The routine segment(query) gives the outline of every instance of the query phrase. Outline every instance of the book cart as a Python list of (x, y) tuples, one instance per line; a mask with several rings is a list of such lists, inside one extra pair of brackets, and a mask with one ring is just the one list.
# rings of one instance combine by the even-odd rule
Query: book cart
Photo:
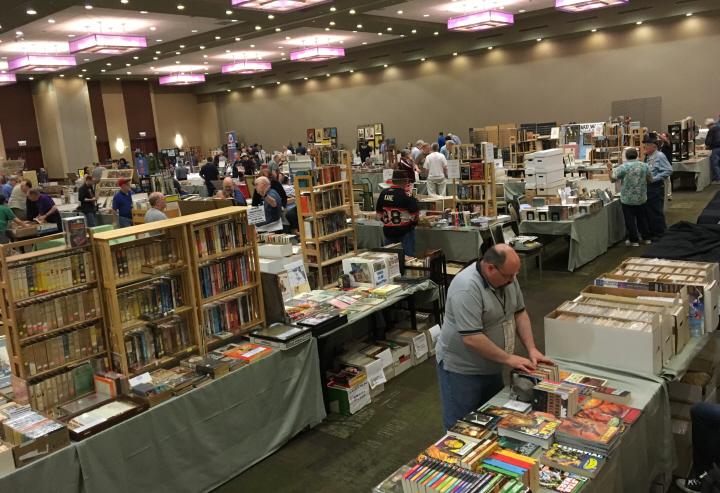
[(325, 289), (336, 285), (336, 281), (342, 273), (342, 260), (354, 256), (357, 249), (357, 235), (353, 215), (353, 195), (352, 170), (350, 165), (333, 165), (320, 167), (306, 175), (296, 175), (295, 180), (296, 196), (300, 198), (298, 213), (302, 250), (305, 264), (308, 268), (309, 280), (313, 288)]
[(89, 360), (97, 367), (106, 367), (108, 360), (108, 340), (98, 290), (97, 271), (90, 244), (76, 247), (60, 246), (36, 251), (38, 244), (62, 238), (61, 234), (0, 245), (0, 267), (2, 299), (0, 304), (9, 357), (13, 375), (13, 387), (17, 399), (29, 401), (35, 409), (52, 413), (58, 406), (82, 396), (77, 394), (74, 383), (75, 371)]

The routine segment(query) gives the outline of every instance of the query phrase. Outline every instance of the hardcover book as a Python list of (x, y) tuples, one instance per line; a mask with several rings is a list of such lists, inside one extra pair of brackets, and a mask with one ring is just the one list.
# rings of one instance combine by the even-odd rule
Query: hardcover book
[(556, 437), (558, 442), (570, 446), (576, 446), (596, 452), (607, 454), (613, 449), (617, 442), (622, 431), (623, 430), (619, 427), (585, 418), (577, 417), (573, 418), (563, 419), (557, 430)]
[(585, 418), (606, 423), (612, 426), (620, 426), (623, 424), (634, 424), (642, 413), (642, 411), (622, 404), (609, 402), (595, 398), (586, 398), (580, 405), (581, 409), (576, 415), (576, 417)]
[(541, 466), (539, 473), (540, 477), (539, 482), (541, 487), (553, 492), (566, 493), (576, 493), (580, 492), (587, 482), (589, 480), (581, 476), (551, 468), (547, 466)]
[(551, 445), (555, 431), (559, 427), (561, 422), (550, 415), (533, 411), (528, 414), (514, 413), (503, 418), (498, 424), (498, 435), (505, 436), (537, 444), (538, 445), (547, 448)]
[(605, 456), (578, 448), (563, 445), (556, 443), (540, 457), (540, 462), (553, 468), (568, 472), (578, 474), (593, 479), (604, 464), (606, 460)]
[(426, 449), (425, 454), (430, 457), (436, 459), (452, 464), (458, 463), (478, 445), (479, 441), (468, 436), (451, 433), (447, 433), (444, 437), (434, 444)]

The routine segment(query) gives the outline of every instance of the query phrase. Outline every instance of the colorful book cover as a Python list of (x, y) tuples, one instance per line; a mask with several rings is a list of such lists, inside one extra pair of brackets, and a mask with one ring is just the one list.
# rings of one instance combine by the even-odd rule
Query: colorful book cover
[(457, 463), (471, 451), (480, 441), (469, 437), (456, 434), (448, 434), (434, 444), (426, 449), (425, 454), (430, 457), (450, 463)]
[(578, 384), (587, 386), (592, 387), (602, 387), (607, 385), (607, 380), (598, 377), (594, 377), (581, 374), (577, 373), (573, 373), (561, 371), (560, 375), (563, 380), (569, 383)]
[(539, 447), (538, 445), (522, 441), (509, 437), (498, 437), (498, 443), (501, 448), (513, 451), (525, 456), (532, 456)]
[(492, 415), (477, 411), (469, 413), (464, 417), (463, 417), (462, 421), (475, 425), (487, 428), (493, 428), (499, 420), (500, 418)]
[(554, 492), (565, 493), (578, 493), (584, 486), (587, 483), (588, 479), (581, 476), (551, 468), (547, 466), (541, 466), (539, 473), (540, 478), (539, 481), (541, 487)]
[(545, 440), (551, 438), (556, 430), (560, 425), (561, 421), (556, 419), (551, 415), (538, 412), (532, 412), (527, 414), (514, 413), (505, 417), (499, 422), (498, 427), (504, 429), (513, 431)]
[(585, 442), (603, 445), (611, 444), (621, 432), (620, 428), (609, 424), (580, 417), (563, 419), (558, 428), (558, 432), (562, 434)]
[(556, 443), (540, 457), (540, 461), (544, 464), (554, 468), (569, 472), (577, 473), (590, 478), (594, 478), (597, 474), (599, 470), (605, 462), (605, 457), (601, 455), (576, 448), (564, 446)]
[(580, 405), (581, 409), (576, 415), (576, 417), (585, 418), (606, 423), (612, 426), (619, 426), (624, 423), (627, 424), (633, 424), (641, 416), (641, 410), (617, 403), (608, 402), (597, 398), (586, 398)]
[(458, 421), (449, 431), (452, 433), (466, 436), (480, 440), (490, 434), (489, 430), (481, 426), (479, 426), (463, 421)]

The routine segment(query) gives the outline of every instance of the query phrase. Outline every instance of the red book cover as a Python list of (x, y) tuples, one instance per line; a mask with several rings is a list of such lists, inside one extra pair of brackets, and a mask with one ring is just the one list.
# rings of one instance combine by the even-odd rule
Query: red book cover
[(504, 462), (517, 467), (528, 470), (532, 468), (533, 464), (523, 461), (517, 459), (500, 453), (494, 453), (488, 458), (497, 460), (501, 462)]
[(585, 418), (617, 426), (623, 423), (632, 424), (638, 419), (641, 414), (641, 410), (621, 404), (604, 401), (596, 398), (586, 398), (580, 405), (581, 409), (575, 416)]

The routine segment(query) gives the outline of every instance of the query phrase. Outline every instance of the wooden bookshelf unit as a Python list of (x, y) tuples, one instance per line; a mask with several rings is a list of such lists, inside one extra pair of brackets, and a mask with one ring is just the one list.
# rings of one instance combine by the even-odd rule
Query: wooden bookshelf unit
[[(62, 246), (37, 250), (39, 244), (63, 238), (60, 234), (0, 245), (0, 263), (2, 300), (0, 304), (13, 378), (13, 386), (19, 401), (29, 401), (34, 409), (51, 413), (60, 405), (78, 397), (73, 389), (74, 369), (89, 361), (98, 369), (108, 365), (108, 340), (98, 290), (98, 273), (90, 243), (77, 247)], [(21, 250), (30, 250), (25, 253), (16, 253)]]
[(259, 256), (254, 225), (248, 225), (246, 207), (228, 207), (186, 216), (190, 246), (198, 318), (205, 350), (213, 350), (217, 344), (227, 343), (229, 338), (242, 334), (265, 323), (262, 287), (260, 283)]
[(484, 216), (495, 216), (497, 212), (497, 205), (495, 181), (495, 166), (492, 158), (474, 157), (468, 156), (460, 158), (460, 179), (453, 179), (453, 210), (460, 212), (477, 212)]
[(353, 213), (353, 198), (352, 169), (350, 165), (319, 166), (309, 174), (295, 176), (296, 197), (299, 197), (298, 214), (302, 251), (311, 286), (318, 289), (334, 286), (338, 278), (342, 273), (342, 260), (355, 255), (357, 239)]

